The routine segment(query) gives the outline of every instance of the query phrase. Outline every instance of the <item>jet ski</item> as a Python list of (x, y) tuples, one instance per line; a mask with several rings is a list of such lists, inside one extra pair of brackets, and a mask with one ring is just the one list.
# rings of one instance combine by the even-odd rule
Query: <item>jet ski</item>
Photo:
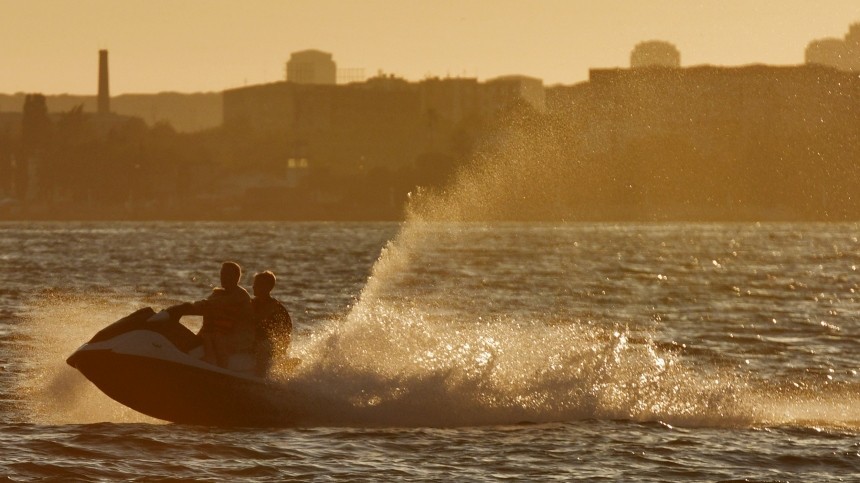
[(294, 424), (298, 415), (288, 409), (297, 398), (282, 385), (255, 375), (253, 354), (234, 354), (225, 368), (203, 361), (203, 349), (199, 338), (175, 318), (155, 316), (153, 308), (143, 308), (121, 319), (99, 331), (68, 358), (67, 363), (76, 369), (108, 396), (124, 405), (148, 416), (175, 423), (226, 426), (265, 426)]

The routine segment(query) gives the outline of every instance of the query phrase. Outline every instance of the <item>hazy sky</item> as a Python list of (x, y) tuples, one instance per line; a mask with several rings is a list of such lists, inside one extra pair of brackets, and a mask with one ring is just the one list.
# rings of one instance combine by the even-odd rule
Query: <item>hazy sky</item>
[(428, 76), (466, 76), (484, 79), (515, 73), (543, 78), (546, 84), (570, 84), (586, 80), (589, 68), (628, 66), (630, 49), (639, 41), (657, 39), (672, 42), (681, 50), (682, 65), (802, 64), (804, 50), (810, 39), (844, 36), (850, 23), (860, 21), (860, 0), (339, 0), (0, 0), (0, 93), (26, 92), (92, 94), (96, 92), (98, 49), (110, 50), (111, 93), (219, 91), (236, 86), (283, 80), (285, 63), (292, 51), (314, 48), (332, 52), (339, 68), (364, 68), (368, 78), (380, 70), (416, 81)]

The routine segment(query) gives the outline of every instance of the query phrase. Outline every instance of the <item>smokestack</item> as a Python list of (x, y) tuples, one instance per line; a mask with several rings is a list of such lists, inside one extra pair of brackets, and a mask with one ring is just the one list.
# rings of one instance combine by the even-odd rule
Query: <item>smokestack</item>
[(109, 78), (108, 73), (108, 50), (99, 50), (99, 73), (98, 96), (98, 114), (110, 114)]

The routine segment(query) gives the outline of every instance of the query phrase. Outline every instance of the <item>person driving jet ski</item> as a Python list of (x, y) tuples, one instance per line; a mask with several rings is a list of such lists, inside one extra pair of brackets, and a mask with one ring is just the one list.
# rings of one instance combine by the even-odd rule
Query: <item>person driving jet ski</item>
[(221, 287), (216, 287), (207, 298), (196, 302), (179, 304), (165, 309), (171, 318), (177, 319), (186, 315), (194, 315), (203, 316), (203, 325), (197, 335), (201, 338), (204, 348), (203, 360), (226, 368), (230, 355), (239, 352), (252, 352), (254, 344), (254, 313), (250, 296), (245, 288), (239, 285), (242, 275), (241, 268), (237, 263), (228, 261), (222, 264), (220, 274)]

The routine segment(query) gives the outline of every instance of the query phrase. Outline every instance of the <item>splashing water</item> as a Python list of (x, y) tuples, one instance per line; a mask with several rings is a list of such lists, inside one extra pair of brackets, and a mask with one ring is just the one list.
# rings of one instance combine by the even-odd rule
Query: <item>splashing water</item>
[[(550, 130), (529, 130), (520, 126), (507, 132), (496, 145), (488, 148), (447, 190), (420, 193), (410, 202), (407, 220), (397, 237), (385, 247), (358, 302), (344, 320), (335, 321), (297, 348), (305, 362), (295, 381), (307, 378), (329, 389), (332, 398), (348, 400), (353, 411), (340, 422), (350, 424), (393, 424), (442, 426), (579, 420), (589, 418), (659, 421), (681, 425), (731, 427), (767, 424), (805, 424), (860, 428), (856, 385), (829, 389), (829, 394), (810, 395), (816, 390), (784, 390), (780, 382), (765, 384), (759, 377), (731, 366), (691, 360), (654, 342), (650, 329), (630, 328), (617, 322), (559, 318), (552, 312), (511, 315), (497, 305), (486, 315), (481, 301), (493, 295), (447, 282), (452, 267), (440, 268), (439, 256), (457, 257), (459, 232), (474, 231), (472, 220), (536, 218), (535, 213), (556, 209), (553, 199), (567, 183), (552, 182), (569, 171)], [(540, 299), (541, 293), (529, 293), (531, 267), (520, 267), (517, 285), (526, 296)], [(488, 264), (511, 263), (502, 253)], [(465, 274), (480, 279), (483, 273)], [(558, 219), (559, 212), (546, 213)]]
[(100, 329), (133, 311), (140, 302), (131, 302), (128, 297), (105, 297), (68, 293), (46, 292), (29, 304), (29, 310), (22, 319), (22, 336), (16, 348), (20, 359), (25, 361), (25, 367), (18, 382), (18, 392), (21, 397), (21, 410), (28, 420), (42, 424), (91, 423), (104, 421), (123, 422), (157, 422), (152, 419), (115, 402), (98, 390), (65, 362), (66, 358)]
[[(647, 337), (631, 343), (635, 335), (625, 327), (573, 321), (550, 325), (552, 314), (530, 319), (483, 316), (462, 303), (461, 297), (447, 297), (434, 288), (446, 274), (437, 272), (424, 255), (439, 251), (443, 242), (455, 240), (463, 222), (531, 211), (530, 200), (543, 193), (559, 154), (552, 151), (551, 134), (511, 130), (493, 152), (488, 152), (460, 176), (451, 188), (443, 192), (423, 193), (411, 201), (407, 222), (379, 258), (357, 304), (343, 320), (334, 321), (296, 348), (304, 362), (292, 381), (306, 381), (308, 389), (325, 387), (329, 398), (348, 401), (351, 409), (339, 422), (348, 424), (463, 425), (555, 421), (595, 418), (662, 420), (685, 424), (733, 425), (748, 424), (753, 418), (751, 409), (738, 397), (746, 383), (742, 376), (715, 369), (703, 373), (689, 369), (676, 355), (659, 351)], [(469, 298), (482, 298), (482, 292), (468, 294)], [(522, 289), (528, 290), (528, 280), (521, 281)]]
[(742, 403), (735, 399), (735, 388), (744, 386), (742, 378), (716, 372), (708, 377), (687, 370), (674, 354), (659, 354), (651, 341), (630, 342), (630, 333), (622, 327), (606, 328), (587, 323), (571, 323), (547, 326), (540, 322), (520, 323), (512, 320), (458, 321), (435, 319), (420, 309), (388, 306), (354, 310), (345, 322), (333, 326), (330, 333), (318, 335), (301, 350), (304, 373), (312, 373), (315, 379), (342, 397), (348, 397), (355, 408), (364, 408), (349, 415), (366, 424), (391, 424), (444, 426), (562, 421), (596, 418), (671, 421), (680, 425), (741, 425), (750, 422)]

